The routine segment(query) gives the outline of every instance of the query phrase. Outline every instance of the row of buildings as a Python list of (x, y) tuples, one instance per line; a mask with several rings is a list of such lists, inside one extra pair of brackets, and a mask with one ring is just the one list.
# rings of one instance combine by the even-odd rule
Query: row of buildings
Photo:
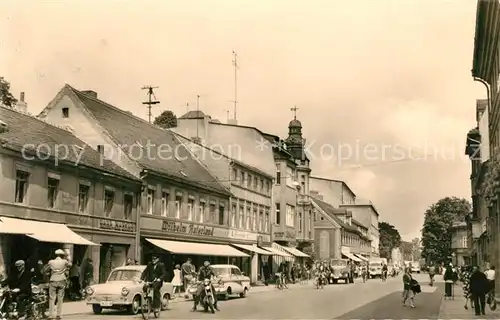
[(29, 259), (29, 263), (48, 259), (55, 248), (63, 247), (75, 261), (92, 258), (96, 279), (103, 281), (114, 267), (123, 265), (128, 257), (145, 263), (151, 253), (160, 253), (169, 268), (191, 257), (197, 266), (206, 258), (215, 263), (235, 263), (256, 282), (270, 269), (283, 261), (299, 261), (306, 259), (346, 258), (359, 262), (378, 255), (378, 213), (371, 201), (360, 201), (345, 182), (311, 176), (311, 164), (304, 150), (301, 122), (295, 116), (289, 124), (289, 136), (284, 139), (249, 126), (238, 125), (235, 119), (225, 125), (200, 111), (191, 111), (178, 118), (176, 129), (163, 129), (99, 99), (95, 91), (80, 91), (66, 84), (37, 117), (29, 115), (23, 93), (15, 108), (0, 107), (0, 164), (2, 177), (0, 187), (0, 264), (7, 265), (18, 259)]
[[(474, 80), (484, 85), (486, 99), (476, 100), (476, 126), (467, 133), (465, 153), (469, 156), (471, 164), (471, 173), (470, 178), (471, 186), (472, 210), (465, 224), (458, 224), (453, 227), (456, 231), (452, 243), (457, 259), (484, 267), (500, 265), (499, 241), (500, 225), (500, 203), (499, 199), (500, 189), (500, 134), (499, 130), (500, 108), (500, 89), (499, 85), (500, 65), (500, 39), (497, 34), (500, 27), (500, 2), (496, 0), (478, 0), (477, 5), (472, 74)], [(500, 279), (496, 277), (496, 286), (500, 286)]]

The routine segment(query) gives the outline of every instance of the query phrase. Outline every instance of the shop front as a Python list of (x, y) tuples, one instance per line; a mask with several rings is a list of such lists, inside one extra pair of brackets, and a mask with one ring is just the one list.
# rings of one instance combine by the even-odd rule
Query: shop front
[(355, 254), (351, 253), (350, 248), (345, 246), (342, 246), (341, 249), (341, 253), (343, 258), (348, 259), (356, 263), (360, 263), (364, 261), (363, 260), (357, 257)]
[[(189, 257), (197, 269), (207, 260), (214, 264), (233, 264), (239, 267), (244, 273), (250, 277), (252, 282), (257, 282), (260, 267), (259, 256), (268, 252), (257, 247), (258, 240), (269, 241), (269, 235), (261, 235), (257, 233), (235, 230), (220, 226), (188, 222), (182, 222), (174, 219), (152, 216), (141, 216), (141, 252), (142, 263), (148, 262), (152, 253), (160, 254), (166, 266), (170, 277), (172, 277), (174, 266), (178, 264), (182, 265)], [(245, 246), (245, 249), (237, 246)]]

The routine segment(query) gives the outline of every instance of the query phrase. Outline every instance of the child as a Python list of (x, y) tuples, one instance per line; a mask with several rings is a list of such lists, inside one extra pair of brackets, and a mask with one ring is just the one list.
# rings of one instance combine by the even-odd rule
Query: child
[(175, 296), (176, 293), (180, 296), (181, 291), (180, 288), (182, 286), (181, 275), (180, 265), (178, 264), (176, 264), (174, 270), (174, 276), (172, 280), (173, 290), (173, 295)]

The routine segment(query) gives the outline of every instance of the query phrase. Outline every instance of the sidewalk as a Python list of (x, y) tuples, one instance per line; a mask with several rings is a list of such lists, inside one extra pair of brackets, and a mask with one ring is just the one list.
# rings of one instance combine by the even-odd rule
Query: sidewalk
[[(441, 305), (438, 319), (469, 319), (478, 318), (475, 316), (474, 309), (470, 305), (470, 300), (468, 305), (469, 309), (467, 311), (464, 307), (465, 301), (461, 283), (454, 286), (454, 300), (444, 300), (444, 296), (441, 294)], [(500, 319), (500, 310), (492, 311), (487, 304), (485, 312), (487, 314), (484, 316), (478, 316), (482, 319)]]
[[(63, 310), (63, 315), (69, 315), (86, 314), (91, 312), (91, 307), (87, 305), (85, 301), (77, 301), (75, 302), (68, 302), (64, 303)], [(268, 286), (259, 286), (251, 287), (249, 294), (253, 294), (257, 293), (274, 291), (278, 290), (273, 284)], [(301, 284), (288, 284), (289, 288), (295, 290), (309, 288), (312, 286), (312, 281), (308, 281), (307, 283)], [(192, 301), (192, 298), (186, 299), (183, 297), (177, 297), (169, 302), (171, 303), (179, 303)]]

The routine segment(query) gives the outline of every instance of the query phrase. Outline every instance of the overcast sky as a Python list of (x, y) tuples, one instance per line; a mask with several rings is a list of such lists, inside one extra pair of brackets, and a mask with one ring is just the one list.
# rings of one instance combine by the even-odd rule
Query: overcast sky
[[(290, 108), (296, 105), (310, 149), (314, 175), (344, 179), (361, 198), (371, 199), (379, 210), (381, 220), (393, 223), (406, 240), (419, 236), (425, 209), (441, 197), (456, 196), (470, 198), (470, 164), (463, 154), (466, 132), (475, 125), (475, 99), (485, 97), (484, 87), (472, 81), (471, 72), (476, 0), (365, 0), (349, 1), (235, 0), (119, 1), (32, 1), (0, 0), (3, 14), (0, 21), (0, 75), (10, 81), (15, 95), (24, 90), (30, 111), (37, 114), (66, 83), (80, 89), (94, 89), (102, 99), (145, 118), (143, 85), (158, 85), (157, 97), (162, 103), (152, 111), (156, 115), (164, 109), (172, 109), (178, 116), (187, 111), (186, 104), (196, 105), (196, 94), (201, 95), (201, 110), (224, 122), (227, 108), (232, 110), (233, 88), (232, 49), (240, 54), (238, 123), (257, 127), (268, 132), (285, 136), (292, 115)], [(427, 159), (413, 159), (427, 154)]]

